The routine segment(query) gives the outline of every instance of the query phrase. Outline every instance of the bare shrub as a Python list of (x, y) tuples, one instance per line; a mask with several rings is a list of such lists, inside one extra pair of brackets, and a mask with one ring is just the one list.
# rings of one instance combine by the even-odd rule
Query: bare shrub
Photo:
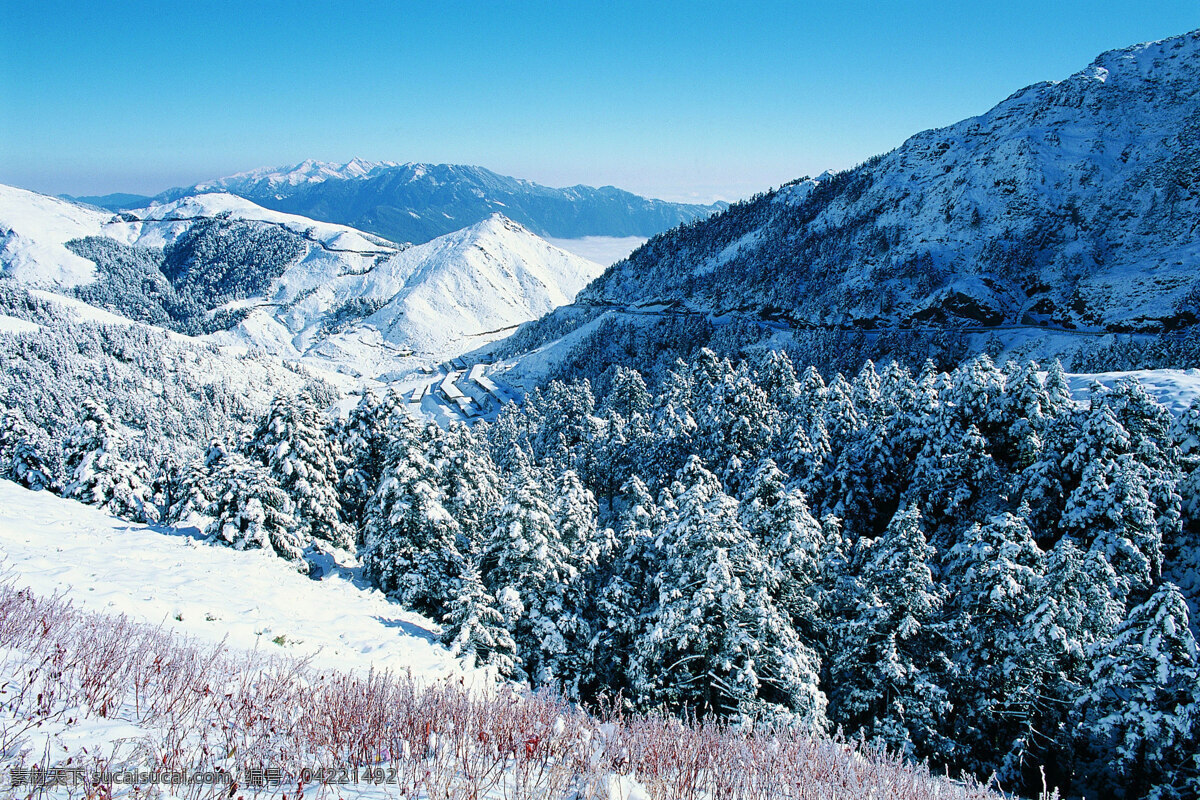
[[(354, 787), (320, 784), (321, 778), (358, 777), (359, 785), (387, 781), (391, 796), (451, 800), (610, 799), (610, 782), (617, 776), (633, 776), (654, 800), (781, 800), (807, 798), (900, 798), (910, 800), (996, 797), (987, 787), (933, 776), (924, 767), (844, 741), (777, 724), (740, 727), (657, 715), (627, 717), (616, 711), (592, 716), (550, 694), (534, 695), (510, 685), (481, 689), (458, 679), (423, 685), (408, 673), (320, 671), (305, 660), (201, 644), (126, 618), (81, 612), (60, 596), (41, 598), (0, 581), (0, 758), (7, 766), (84, 767), (93, 775), (118, 769), (219, 770), (230, 775), (232, 795), (344, 796)], [(116, 741), (100, 752), (32, 749), (41, 732), (71, 729), (86, 720), (115, 720), (136, 726), (143, 735)], [(240, 783), (249, 767), (279, 768), (283, 783), (254, 788)], [(96, 785), (78, 788), (71, 796), (107, 798), (115, 787)], [(213, 786), (173, 786), (179, 797), (211, 797)]]

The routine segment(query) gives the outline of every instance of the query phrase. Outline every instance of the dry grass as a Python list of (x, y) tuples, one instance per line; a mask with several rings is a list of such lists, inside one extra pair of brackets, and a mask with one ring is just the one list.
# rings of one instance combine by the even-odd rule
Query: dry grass
[[(486, 693), (452, 681), (423, 686), (409, 675), (321, 672), (302, 660), (201, 645), (129, 619), (81, 612), (62, 597), (42, 598), (0, 583), (0, 757), (5, 768), (0, 793), (7, 791), (9, 765), (80, 766), (96, 771), (134, 766), (172, 770), (227, 770), (239, 777), (244, 766), (280, 767), (284, 784), (258, 792), (287, 798), (354, 795), (356, 787), (299, 786), (305, 767), (359, 767), (361, 776), (378, 767), (395, 774), (395, 782), (378, 793), (398, 797), (524, 800), (610, 798), (610, 776), (633, 774), (654, 800), (763, 800), (863, 798), (923, 800), (997, 797), (984, 786), (949, 781), (887, 755), (860, 751), (844, 741), (777, 727), (749, 731), (707, 722), (687, 723), (661, 716), (595, 718), (550, 696), (533, 696), (508, 686)], [(136, 726), (142, 734), (110, 744), (103, 752), (30, 752), (28, 743), (44, 732), (99, 722), (117, 719)], [(116, 787), (97, 785), (74, 788), (71, 797), (108, 797)], [(181, 786), (172, 790), (180, 797), (212, 797), (213, 787)], [(252, 796), (255, 790), (238, 784), (231, 796)]]

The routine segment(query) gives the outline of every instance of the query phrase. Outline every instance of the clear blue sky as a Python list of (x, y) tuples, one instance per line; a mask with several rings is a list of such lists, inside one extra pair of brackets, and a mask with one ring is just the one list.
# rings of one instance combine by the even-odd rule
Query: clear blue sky
[(828, 168), (844, 168), (899, 144), (912, 133), (982, 112), (1027, 83), (1064, 77), (1087, 65), (1100, 51), (1200, 28), (1200, 2), (1027, 2), (604, 2), (257, 2), (70, 2), (6, 0), (0, 30), (0, 182), (52, 193), (152, 192), (242, 170), (315, 158), (471, 163), (552, 185), (609, 184), (669, 199), (731, 199)]

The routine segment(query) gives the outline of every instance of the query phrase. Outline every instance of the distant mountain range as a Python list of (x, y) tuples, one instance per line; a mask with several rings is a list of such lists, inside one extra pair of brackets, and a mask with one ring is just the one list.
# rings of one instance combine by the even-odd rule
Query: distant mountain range
[(725, 208), (727, 204), (693, 205), (649, 199), (609, 186), (554, 188), (498, 174), (477, 166), (410, 164), (353, 160), (342, 165), (308, 160), (291, 167), (259, 169), (187, 187), (172, 189), (152, 198), (133, 195), (70, 198), (114, 211), (166, 202), (201, 193), (222, 192), (239, 196), (266, 208), (358, 228), (397, 242), (421, 243), (485, 220), (497, 212), (539, 235), (558, 238), (652, 236), (683, 223), (694, 221)]
[(844, 173), (797, 181), (691, 225), (654, 238), (591, 285), (576, 302), (587, 304), (674, 302), (709, 313), (736, 312), (785, 321), (795, 327), (878, 329), (909, 326), (967, 327), (1021, 325), (1070, 330), (1155, 332), (1191, 326), (1200, 314), (1200, 31), (1106, 53), (1067, 80), (1039, 83), (1020, 90), (983, 115), (915, 135), (898, 148)]

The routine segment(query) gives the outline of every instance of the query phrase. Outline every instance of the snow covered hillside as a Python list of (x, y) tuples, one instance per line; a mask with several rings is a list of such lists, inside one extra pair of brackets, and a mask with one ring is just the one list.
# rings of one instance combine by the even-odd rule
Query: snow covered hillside
[[(437, 627), (363, 586), (356, 570), (340, 568), (312, 581), (261, 552), (240, 552), (200, 542), (187, 532), (132, 525), (80, 504), (0, 480), (0, 687), (0, 792), (8, 796), (86, 796), (175, 798), (211, 796), (211, 786), (190, 785), (184, 776), (207, 772), (223, 791), (243, 797), (303, 790), (302, 796), (384, 798), (455, 797), (518, 800), (674, 800), (732, 796), (765, 800), (795, 789), (850, 798), (897, 796), (983, 800), (999, 796), (974, 781), (956, 783), (916, 767), (793, 727), (751, 733), (712, 725), (690, 726), (656, 715), (601, 721), (560, 700), (494, 684), (492, 675), (466, 666), (433, 640)], [(41, 791), (26, 771), (68, 768), (66, 786)], [(174, 784), (147, 796), (144, 776), (155, 769)], [(270, 767), (260, 791), (250, 783), (254, 766)]]
[(83, 504), (0, 480), (0, 545), (4, 570), (15, 584), (32, 588), (38, 595), (65, 594), (81, 609), (126, 616), (210, 643), (224, 642), (234, 648), (309, 657), (317, 664), (346, 670), (375, 668), (396, 671), (410, 670), (427, 681), (465, 673), (463, 666), (435, 641), (439, 628), (424, 617), (406, 611), (363, 583), (357, 569), (331, 568), (319, 581), (303, 576), (285, 562), (262, 551), (239, 551), (203, 542), (193, 528), (179, 530), (128, 523)]
[(130, 317), (192, 333), (208, 333), (219, 344), (251, 347), (361, 377), (406, 371), (469, 351), (567, 302), (603, 267), (559, 249), (498, 214), (468, 228), (411, 249), (361, 231), (266, 209), (231, 194), (207, 193), (116, 216), (11, 187), (0, 187), (0, 224), (5, 232), (0, 271), (24, 285), (54, 289)]
[(91, 282), (95, 276), (95, 264), (67, 250), (64, 243), (70, 240), (107, 234), (106, 223), (112, 219), (112, 214), (14, 187), (0, 186), (0, 275), (6, 275), (28, 284), (66, 288)]

